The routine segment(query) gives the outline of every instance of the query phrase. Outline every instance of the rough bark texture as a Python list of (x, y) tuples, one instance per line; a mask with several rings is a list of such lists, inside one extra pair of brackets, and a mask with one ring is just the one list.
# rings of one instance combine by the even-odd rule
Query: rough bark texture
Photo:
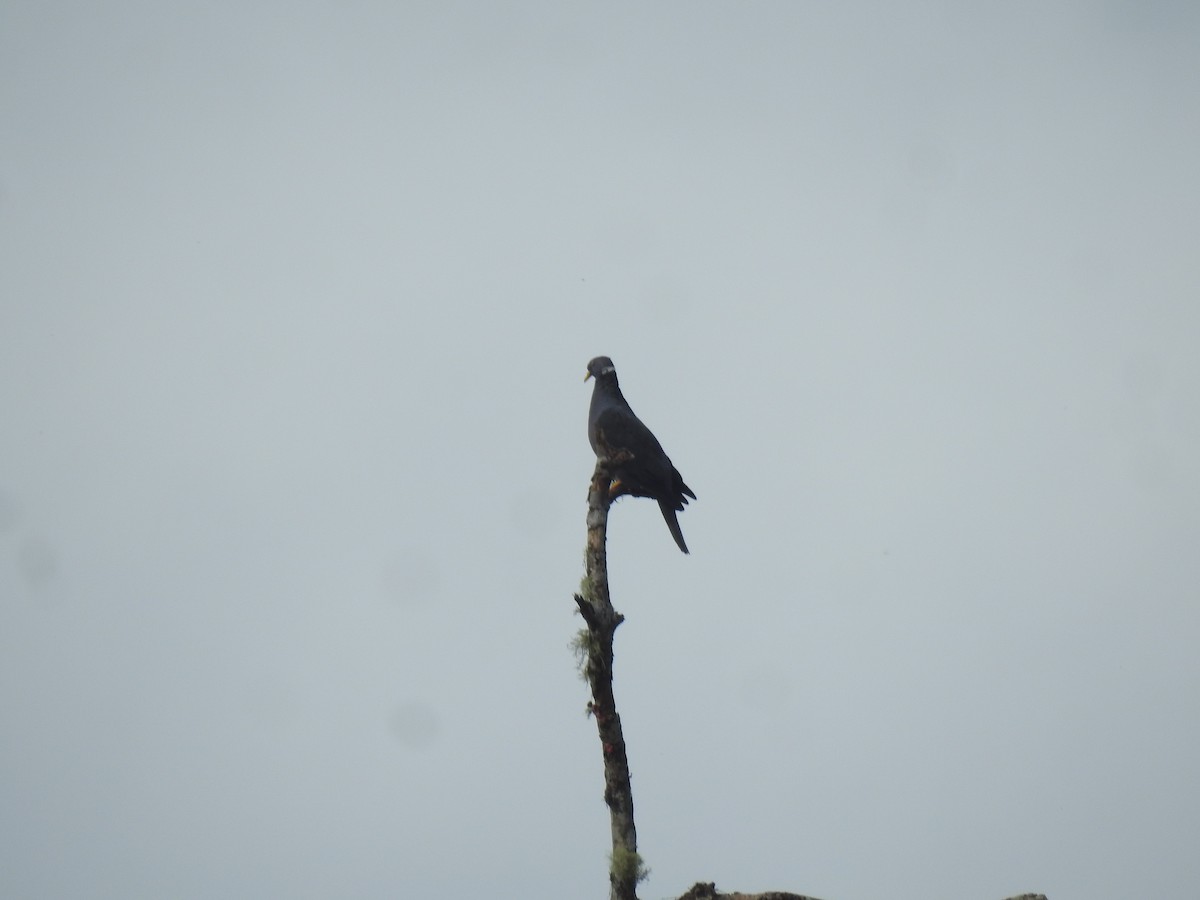
[(606, 560), (606, 529), (610, 501), (609, 492), (610, 476), (607, 461), (599, 460), (597, 464), (588, 495), (587, 536), (584, 579), (580, 594), (575, 594), (575, 600), (587, 625), (588, 637), (582, 645), (587, 651), (582, 666), (593, 696), (588, 709), (596, 722), (602, 751), (605, 783), (604, 799), (610, 810), (612, 849), (610, 872), (610, 900), (636, 900), (636, 886), (643, 868), (638, 854), (630, 776), (623, 733), (613, 694), (613, 637), (624, 617), (613, 609), (609, 593)]
[(714, 883), (702, 883), (698, 882), (678, 899), (681, 900), (816, 900), (806, 896), (783, 892), (767, 892), (758, 894), (730, 893), (717, 893)]

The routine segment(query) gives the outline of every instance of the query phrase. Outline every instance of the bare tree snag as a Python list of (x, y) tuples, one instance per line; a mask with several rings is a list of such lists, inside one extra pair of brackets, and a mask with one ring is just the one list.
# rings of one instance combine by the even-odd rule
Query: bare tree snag
[[(608, 582), (606, 554), (607, 519), (611, 503), (612, 467), (626, 460), (619, 457), (611, 459), (598, 459), (588, 492), (587, 534), (584, 578), (574, 599), (587, 627), (579, 632), (574, 644), (582, 674), (589, 684), (592, 696), (587, 709), (596, 722), (602, 752), (605, 788), (604, 799), (610, 811), (612, 848), (610, 871), (610, 900), (637, 900), (636, 885), (648, 874), (638, 853), (630, 775), (623, 732), (613, 693), (613, 648), (615, 631), (625, 618), (612, 607)], [(794, 893), (771, 891), (755, 894), (718, 892), (714, 883), (697, 882), (678, 900), (814, 900)], [(1009, 900), (1047, 900), (1042, 894), (1023, 894)]]
[(613, 694), (613, 642), (615, 630), (625, 618), (613, 608), (609, 593), (606, 558), (606, 533), (608, 512), (611, 502), (609, 460), (598, 460), (588, 493), (587, 535), (584, 576), (580, 593), (573, 597), (588, 628), (578, 636), (576, 644), (583, 674), (588, 682), (593, 697), (587, 708), (596, 723), (602, 751), (605, 784), (604, 799), (610, 811), (612, 846), (610, 872), (610, 900), (636, 900), (636, 884), (646, 873), (638, 853), (630, 776), (623, 733)]

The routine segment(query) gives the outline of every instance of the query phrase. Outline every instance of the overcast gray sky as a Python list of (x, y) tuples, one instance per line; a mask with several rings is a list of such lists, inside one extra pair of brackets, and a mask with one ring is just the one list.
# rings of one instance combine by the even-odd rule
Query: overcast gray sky
[(611, 587), (627, 622), (617, 637), (617, 689), (629, 744), (648, 900), (677, 895), (698, 878), (737, 890), (789, 889), (835, 900), (986, 899), (1037, 889), (1056, 899), (1194, 896), (1200, 881), (1200, 252), (1200, 7), (1187, 2), (955, 3), (0, 3), (0, 894), (7, 898), (604, 897), (608, 828), (597, 743), (571, 653), (588, 476), (586, 360), (612, 355), (628, 397), (700, 497), (680, 519), (693, 555), (678, 553), (652, 502), (621, 500), (610, 522)]

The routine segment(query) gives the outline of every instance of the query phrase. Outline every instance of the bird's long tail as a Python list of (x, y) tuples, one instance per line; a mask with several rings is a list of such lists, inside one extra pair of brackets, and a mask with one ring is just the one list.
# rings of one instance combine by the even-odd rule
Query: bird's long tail
[(683, 553), (688, 554), (689, 552), (683, 537), (677, 517), (676, 511), (668, 501), (660, 500), (658, 502), (664, 519), (677, 545)]

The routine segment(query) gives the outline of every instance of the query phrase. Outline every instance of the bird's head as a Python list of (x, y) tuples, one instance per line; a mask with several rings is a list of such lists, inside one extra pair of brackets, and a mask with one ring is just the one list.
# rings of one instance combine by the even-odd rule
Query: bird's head
[(615, 367), (611, 359), (605, 356), (601, 356), (592, 359), (587, 365), (587, 373), (584, 380), (594, 377), (598, 378), (605, 375), (615, 375)]

